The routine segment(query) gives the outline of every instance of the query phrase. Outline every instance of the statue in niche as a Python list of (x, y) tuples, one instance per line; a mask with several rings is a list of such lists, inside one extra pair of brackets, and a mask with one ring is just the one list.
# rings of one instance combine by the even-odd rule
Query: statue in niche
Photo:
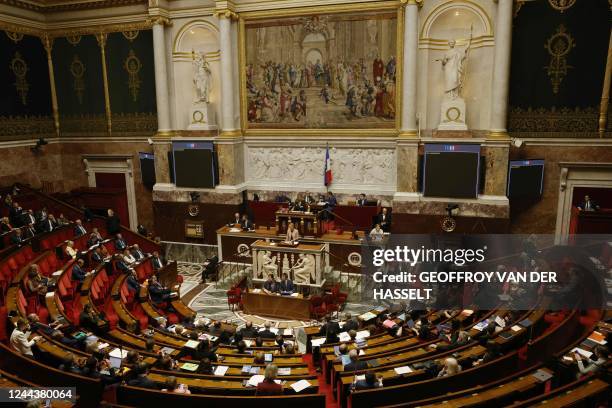
[(440, 59), (435, 60), (441, 62), (445, 82), (444, 87), (445, 95), (451, 99), (455, 99), (461, 96), (461, 91), (464, 83), (465, 67), (472, 40), (472, 28), (471, 26), (469, 40), (466, 48), (462, 50), (456, 48), (456, 40), (448, 40), (449, 51)]
[(210, 91), (211, 73), (210, 67), (203, 53), (193, 53), (192, 51), (193, 57), (194, 78), (193, 80), (196, 92), (195, 103), (208, 103)]

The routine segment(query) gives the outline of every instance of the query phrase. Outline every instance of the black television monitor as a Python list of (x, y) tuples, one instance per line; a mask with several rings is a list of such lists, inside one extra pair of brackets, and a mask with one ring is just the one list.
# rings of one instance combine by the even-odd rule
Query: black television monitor
[(139, 156), (141, 175), (141, 180), (143, 184), (147, 187), (152, 188), (156, 182), (154, 154), (151, 153), (139, 152)]
[(423, 195), (427, 197), (466, 198), (477, 198), (478, 194), (480, 171), (480, 145), (474, 144), (444, 144), (432, 143), (425, 145), (423, 169)]
[(173, 142), (173, 156), (174, 178), (177, 187), (200, 188), (214, 188), (217, 183), (216, 161), (215, 157), (214, 146), (212, 142), (179, 141), (181, 142)]
[(542, 195), (543, 189), (544, 165), (544, 160), (538, 159), (530, 159), (526, 160), (510, 160), (509, 167), (507, 187), (507, 196), (510, 198), (525, 197), (537, 197)]

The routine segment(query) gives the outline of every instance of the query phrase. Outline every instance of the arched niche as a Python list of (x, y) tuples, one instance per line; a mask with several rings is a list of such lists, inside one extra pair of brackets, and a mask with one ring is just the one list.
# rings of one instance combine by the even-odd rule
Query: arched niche
[(174, 61), (186, 59), (191, 60), (191, 55), (192, 51), (204, 52), (208, 60), (212, 60), (219, 59), (219, 34), (218, 29), (215, 25), (208, 21), (202, 20), (196, 20), (188, 23), (183, 26), (176, 35), (174, 40), (172, 53)]
[(475, 48), (494, 45), (494, 36), (491, 18), (483, 8), (475, 2), (467, 1), (449, 1), (438, 6), (431, 11), (423, 23), (420, 34), (419, 43), (419, 48), (440, 49), (446, 49), (449, 39), (457, 40), (459, 46), (466, 45), (470, 34), (470, 27), (472, 27), (473, 33), (472, 47)]

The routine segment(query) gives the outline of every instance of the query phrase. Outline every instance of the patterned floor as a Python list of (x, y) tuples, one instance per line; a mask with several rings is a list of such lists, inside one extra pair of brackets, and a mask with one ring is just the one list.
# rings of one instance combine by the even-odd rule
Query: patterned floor
[[(226, 289), (216, 288), (214, 284), (200, 284), (201, 273), (203, 269), (200, 264), (196, 264), (184, 262), (178, 262), (178, 268), (179, 272), (183, 277), (183, 283), (181, 286), (181, 297), (188, 305), (200, 315), (205, 316), (212, 319), (226, 321), (241, 326), (247, 321), (252, 321), (255, 326), (262, 326), (266, 322), (270, 322), (273, 327), (284, 328), (302, 327), (311, 325), (315, 322), (309, 321), (283, 320), (275, 319), (254, 315), (247, 315), (238, 310), (234, 311), (230, 310), (227, 303), (226, 293)], [(343, 312), (348, 312), (354, 315), (360, 314), (372, 309), (373, 305), (369, 304), (347, 303)]]

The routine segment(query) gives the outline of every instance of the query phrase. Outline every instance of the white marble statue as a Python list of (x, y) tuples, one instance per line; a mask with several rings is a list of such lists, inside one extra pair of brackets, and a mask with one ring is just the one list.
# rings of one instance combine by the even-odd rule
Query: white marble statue
[(442, 58), (435, 60), (441, 62), (444, 78), (444, 88), (445, 96), (454, 99), (460, 97), (464, 81), (465, 67), (472, 40), (472, 32), (470, 32), (470, 36), (467, 47), (461, 50), (456, 48), (456, 40), (451, 40), (448, 42), (449, 50)]
[(264, 278), (265, 278), (270, 274), (274, 275), (276, 278), (277, 272), (276, 256), (272, 257), (271, 256), (271, 252), (267, 251), (262, 255), (262, 270)]
[(193, 80), (196, 92), (195, 103), (208, 103), (210, 91), (211, 73), (210, 67), (203, 53), (198, 52), (193, 54), (193, 62), (194, 76)]
[(316, 263), (313, 255), (300, 254), (299, 256), (300, 258), (293, 267), (294, 277), (294, 282), (298, 284), (310, 284), (311, 278), (315, 273), (315, 265)]

